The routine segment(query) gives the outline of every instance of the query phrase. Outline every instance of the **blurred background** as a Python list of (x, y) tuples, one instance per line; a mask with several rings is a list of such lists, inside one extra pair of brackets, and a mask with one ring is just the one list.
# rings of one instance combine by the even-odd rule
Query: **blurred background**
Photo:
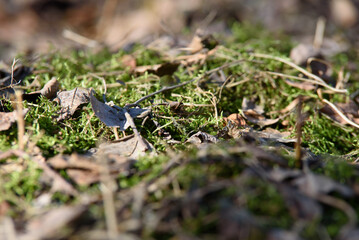
[(313, 36), (318, 19), (323, 16), (326, 21), (325, 35), (330, 37), (334, 36), (341, 41), (344, 41), (357, 49), (359, 45), (359, 23), (358, 19), (359, 11), (359, 0), (179, 0), (106, 0), (102, 1), (94, 0), (0, 0), (0, 60), (9, 61), (18, 53), (39, 53), (49, 51), (49, 47), (56, 49), (89, 47), (93, 48), (106, 46), (112, 51), (128, 46), (134, 42), (147, 43), (161, 36), (169, 36), (174, 41), (178, 41), (185, 36), (191, 37), (198, 28), (204, 29), (209, 32), (225, 34), (230, 33), (230, 26), (235, 22), (247, 22), (261, 25), (272, 32), (283, 32), (296, 39)]

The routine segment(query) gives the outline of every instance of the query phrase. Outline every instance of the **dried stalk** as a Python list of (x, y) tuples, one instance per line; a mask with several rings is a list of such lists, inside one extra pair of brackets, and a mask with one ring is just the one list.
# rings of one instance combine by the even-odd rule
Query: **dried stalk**
[(22, 99), (22, 92), (17, 90), (15, 93), (16, 97), (16, 101), (17, 101), (16, 105), (17, 113), (17, 117), (18, 135), (18, 140), (19, 150), (24, 150), (24, 148), (25, 140), (24, 142), (25, 126), (24, 117)]

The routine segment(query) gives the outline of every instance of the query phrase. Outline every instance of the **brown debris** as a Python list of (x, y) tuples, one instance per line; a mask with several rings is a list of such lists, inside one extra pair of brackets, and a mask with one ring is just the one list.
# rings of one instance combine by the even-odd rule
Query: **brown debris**
[[(81, 88), (76, 88), (70, 91), (63, 91), (58, 93), (56, 98), (53, 100), (56, 102), (61, 106), (61, 111), (60, 109), (59, 116), (55, 120), (59, 121), (70, 118), (73, 115), (80, 105), (88, 103), (90, 100), (89, 93), (87, 89)], [(55, 84), (50, 86), (51, 87), (55, 86), (56, 88), (56, 82)], [(47, 93), (47, 90), (42, 91)]]
[[(93, 111), (98, 118), (109, 127), (119, 127), (121, 131), (122, 130), (126, 130), (130, 125), (130, 124), (127, 120), (124, 109), (121, 108), (117, 106), (110, 106), (110, 103), (108, 104), (103, 103), (96, 99), (95, 95), (94, 97), (95, 91), (91, 89), (90, 100)], [(143, 117), (150, 112), (150, 109), (134, 108), (130, 108), (128, 111), (131, 117), (134, 118), (139, 117), (137, 118)]]
[[(12, 125), (14, 123), (17, 121), (17, 112), (16, 110), (12, 112), (0, 112), (0, 131), (4, 131), (9, 129)], [(30, 109), (23, 109), (22, 112), (23, 117), (29, 110)]]
[[(72, 180), (79, 185), (89, 185), (100, 181), (100, 175), (103, 168), (107, 166), (109, 169), (111, 176), (114, 177), (121, 173), (127, 175), (133, 165), (133, 161), (116, 153), (110, 154), (106, 152), (105, 157), (101, 157), (105, 162), (100, 162), (95, 159), (99, 158), (98, 154), (91, 157), (82, 155), (75, 154), (69, 155), (58, 155), (48, 160), (47, 162), (52, 168), (57, 169), (64, 169)], [(121, 152), (120, 150), (117, 152)]]
[[(353, 101), (349, 101), (348, 103), (339, 103), (335, 104), (347, 118), (354, 122), (354, 123), (359, 124), (359, 108), (358, 104)], [(319, 110), (337, 122), (338, 122), (345, 125), (349, 123), (344, 119), (335, 111), (328, 105), (326, 105)]]

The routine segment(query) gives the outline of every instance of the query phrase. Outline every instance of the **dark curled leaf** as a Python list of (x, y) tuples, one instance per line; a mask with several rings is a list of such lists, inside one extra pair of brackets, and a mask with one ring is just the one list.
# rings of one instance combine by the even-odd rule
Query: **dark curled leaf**
[(101, 102), (95, 98), (91, 92), (90, 96), (90, 100), (92, 105), (92, 108), (96, 116), (104, 123), (108, 126), (111, 127), (118, 127), (122, 130), (128, 129), (126, 128), (130, 125), (126, 124), (126, 120), (125, 116), (114, 108), (109, 106), (104, 103)]
[(58, 102), (60, 104), (61, 108), (59, 115), (56, 120), (60, 121), (66, 119), (72, 116), (80, 105), (84, 104), (89, 102), (89, 93), (87, 89), (80, 88), (76, 88), (70, 91), (65, 91), (58, 93), (57, 97), (54, 101)]
[(218, 138), (205, 132), (202, 132), (200, 131), (198, 132), (190, 137), (190, 138), (185, 142), (190, 143), (197, 145), (205, 143), (216, 143), (218, 142)]
[[(126, 119), (125, 114), (123, 109), (110, 103), (108, 104), (103, 103), (96, 99), (96, 97), (92, 94), (96, 93), (92, 90), (90, 95), (90, 99), (92, 106), (92, 108), (96, 116), (104, 123), (108, 126), (111, 127), (119, 127), (122, 131), (127, 129), (130, 126)], [(136, 108), (132, 108), (127, 110), (132, 118), (137, 118), (144, 117), (150, 110), (148, 109)], [(110, 104), (114, 106), (110, 106), (110, 105)]]

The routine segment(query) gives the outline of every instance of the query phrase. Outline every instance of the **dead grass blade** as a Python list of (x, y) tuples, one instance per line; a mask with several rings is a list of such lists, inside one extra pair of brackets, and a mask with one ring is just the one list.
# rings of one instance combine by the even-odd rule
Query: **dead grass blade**
[(313, 82), (315, 83), (322, 86), (327, 88), (337, 93), (347, 93), (349, 92), (345, 89), (340, 89), (334, 88), (326, 83), (325, 82), (324, 80), (317, 76), (311, 73), (299, 66), (290, 61), (280, 57), (272, 56), (270, 55), (257, 53), (253, 53), (252, 56), (258, 58), (262, 58), (275, 60), (286, 64), (297, 70), (315, 81)]

